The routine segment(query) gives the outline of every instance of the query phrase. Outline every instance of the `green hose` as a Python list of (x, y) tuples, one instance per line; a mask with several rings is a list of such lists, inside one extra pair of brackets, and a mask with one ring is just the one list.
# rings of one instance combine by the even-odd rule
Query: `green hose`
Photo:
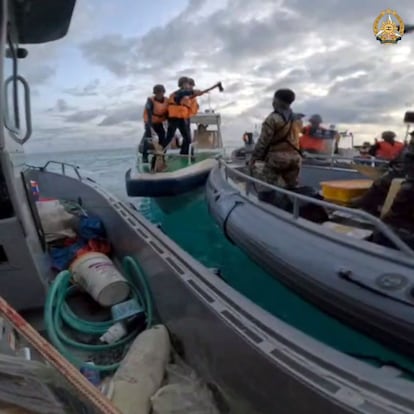
[[(101, 336), (116, 322), (112, 320), (101, 322), (93, 322), (81, 319), (71, 310), (66, 300), (73, 292), (76, 288), (69, 283), (73, 275), (68, 271), (62, 271), (58, 275), (51, 286), (47, 295), (44, 316), (46, 330), (50, 341), (66, 359), (78, 368), (85, 367), (99, 371), (113, 371), (118, 368), (119, 363), (107, 365), (91, 365), (76, 357), (68, 348), (72, 348), (75, 350), (94, 352), (99, 352), (111, 350), (126, 346), (137, 336), (139, 330), (136, 330), (112, 344), (100, 344), (94, 345), (81, 343), (67, 336), (63, 329), (63, 325), (65, 324), (77, 332)], [(126, 256), (123, 260), (123, 268), (130, 285), (133, 298), (143, 307), (146, 317), (146, 327), (149, 328), (153, 325), (153, 300), (150, 289), (149, 284), (141, 266), (132, 257)], [(143, 290), (141, 295), (141, 291), (138, 286)]]

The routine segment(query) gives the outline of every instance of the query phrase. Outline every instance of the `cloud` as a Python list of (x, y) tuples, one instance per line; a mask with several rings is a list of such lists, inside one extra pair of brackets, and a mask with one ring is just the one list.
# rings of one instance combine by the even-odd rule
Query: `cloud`
[[(145, 15), (146, 23), (153, 19), (152, 28), (142, 31), (139, 24), (132, 31), (125, 22), (109, 27), (106, 20), (100, 20), (100, 12), (107, 17), (118, 11), (98, 1), (95, 8), (85, 1), (79, 1), (75, 24), (74, 43), (69, 55), (78, 57), (83, 65), (78, 78), (71, 78), (71, 65), (49, 64), (47, 57), (60, 63), (58, 47), (38, 49), (27, 71), (32, 79), (44, 85), (50, 85), (55, 74), (68, 79), (63, 92), (73, 97), (76, 108), (64, 101), (54, 109), (65, 123), (71, 123), (82, 131), (95, 131), (97, 136), (101, 134), (125, 133), (132, 138), (133, 132), (142, 127), (141, 121), (142, 105), (156, 83), (163, 83), (169, 92), (175, 90), (178, 76), (188, 75), (195, 78), (198, 87), (203, 89), (220, 80), (226, 89), (222, 95), (213, 90), (210, 95), (212, 106), (221, 112), (225, 139), (239, 141), (242, 132), (261, 122), (270, 111), (273, 92), (280, 87), (290, 87), (297, 93), (294, 109), (309, 115), (319, 112), (327, 124), (334, 123), (354, 131), (357, 141), (369, 139), (383, 129), (393, 129), (403, 134), (402, 118), (408, 104), (413, 103), (409, 86), (414, 82), (414, 35), (406, 35), (398, 45), (385, 46), (376, 41), (371, 26), (379, 12), (389, 7), (388, 1), (326, 0), (262, 0), (255, 2), (244, 0), (190, 0), (182, 10), (177, 10), (169, 21), (160, 23), (156, 15)], [(407, 23), (414, 22), (411, 0), (401, 0), (395, 8)], [(139, 4), (126, 0), (129, 15), (141, 17)], [(204, 97), (200, 99), (202, 109), (209, 105), (209, 99)], [(92, 15), (94, 30), (87, 31), (87, 23)], [(54, 95), (52, 102), (62, 98)], [(63, 45), (69, 45), (70, 35)]]
[(36, 85), (43, 84), (47, 82), (54, 76), (56, 72), (56, 68), (46, 65), (42, 65), (44, 66), (39, 66), (31, 69), (27, 75), (27, 78), (30, 83)]
[(76, 107), (72, 106), (69, 105), (66, 100), (65, 100), (61, 98), (57, 100), (55, 106), (51, 108), (48, 109), (47, 112), (53, 112), (62, 113), (70, 111), (76, 110)]
[(79, 97), (88, 96), (94, 96), (98, 95), (100, 83), (100, 79), (94, 79), (82, 87), (69, 88), (64, 90), (65, 93), (74, 96), (81, 96)]
[(132, 122), (136, 123), (141, 120), (141, 115), (143, 111), (143, 106), (139, 106), (139, 108), (136, 104), (132, 103), (131, 104), (127, 104), (115, 109), (108, 111), (105, 117), (99, 124), (99, 126), (112, 126)]
[(127, 74), (128, 67), (128, 63), (132, 57), (135, 45), (138, 39), (133, 37), (126, 38), (118, 34), (108, 34), (99, 39), (95, 39), (85, 43), (81, 47), (84, 57), (92, 63), (103, 66), (105, 69), (118, 76), (123, 76)]
[(99, 116), (102, 115), (102, 111), (98, 109), (94, 109), (90, 110), (85, 110), (77, 111), (72, 114), (65, 117), (65, 121), (67, 122), (80, 123), (85, 123), (95, 119)]

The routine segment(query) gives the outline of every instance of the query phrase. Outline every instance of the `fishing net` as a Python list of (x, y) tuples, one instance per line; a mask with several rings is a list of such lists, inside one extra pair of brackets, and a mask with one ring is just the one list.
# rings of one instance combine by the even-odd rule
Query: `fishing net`
[[(68, 382), (53, 368), (39, 361), (29, 360), (21, 358), (23, 357), (0, 354), (0, 400), (2, 404), (14, 406), (26, 411), (19, 411), (10, 409), (10, 412), (22, 412), (45, 414), (75, 413), (78, 414), (95, 414), (97, 411), (79, 398), (74, 390)], [(3, 411), (7, 414), (8, 410), (2, 409), (2, 413)]]

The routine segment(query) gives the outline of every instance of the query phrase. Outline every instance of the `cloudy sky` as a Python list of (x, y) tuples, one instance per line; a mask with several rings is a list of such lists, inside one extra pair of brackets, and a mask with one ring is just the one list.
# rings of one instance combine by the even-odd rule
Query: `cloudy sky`
[[(205, 88), (221, 79), (225, 88), (224, 94), (214, 90), (209, 96), (212, 107), (222, 114), (224, 138), (228, 143), (240, 142), (241, 133), (260, 123), (270, 111), (273, 92), (280, 87), (291, 87), (298, 96), (293, 108), (308, 115), (320, 112), (326, 124), (336, 123), (339, 128), (352, 130), (358, 141), (375, 138), (384, 128), (395, 130), (402, 138), (404, 133), (403, 115), (414, 103), (412, 87), (414, 83), (413, 35), (407, 35), (396, 45), (381, 45), (374, 37), (372, 27), (375, 17), (383, 10), (392, 6), (406, 22), (414, 22), (413, 0), (400, 0), (394, 3), (385, 0), (153, 0), (78, 0), (69, 33), (64, 39), (44, 45), (28, 45), (29, 55), (21, 64), (20, 72), (31, 82), (34, 134), (27, 147), (30, 152), (38, 152), (90, 148), (133, 147), (142, 135), (142, 106), (155, 83), (164, 83), (169, 93), (175, 89), (177, 78), (183, 75), (194, 76), (198, 88)], [(208, 108), (208, 99), (203, 97), (200, 101), (203, 110)]]

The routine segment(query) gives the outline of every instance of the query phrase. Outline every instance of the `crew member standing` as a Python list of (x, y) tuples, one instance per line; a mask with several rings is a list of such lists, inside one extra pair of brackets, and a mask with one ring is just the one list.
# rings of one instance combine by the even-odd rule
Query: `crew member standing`
[(295, 117), (291, 109), (291, 105), (295, 99), (295, 93), (289, 89), (280, 89), (275, 92), (273, 102), (274, 111), (267, 117), (263, 123), (261, 133), (253, 151), (250, 162), (250, 168), (254, 167), (256, 161), (264, 161), (263, 178), (267, 183), (274, 185), (279, 185), (279, 179), (282, 178), (287, 188), (292, 188), (297, 186), (298, 178), (300, 171), (301, 159), (300, 152), (296, 145), (296, 138), (294, 130)]
[(180, 89), (171, 94), (168, 100), (168, 126), (166, 139), (163, 147), (166, 148), (173, 138), (177, 129), (181, 132), (182, 140), (180, 154), (184, 155), (189, 153), (189, 148), (191, 141), (190, 130), (189, 132), (188, 123), (192, 113), (191, 98), (194, 94), (192, 90), (190, 82), (187, 77), (181, 77), (178, 81), (178, 85)]
[(145, 128), (143, 148), (143, 161), (148, 162), (148, 141), (152, 139), (152, 130), (154, 130), (158, 137), (160, 146), (164, 146), (166, 134), (163, 122), (164, 123), (167, 119), (168, 113), (168, 102), (165, 96), (165, 86), (158, 84), (153, 87), (153, 96), (148, 98), (144, 108), (143, 116)]

